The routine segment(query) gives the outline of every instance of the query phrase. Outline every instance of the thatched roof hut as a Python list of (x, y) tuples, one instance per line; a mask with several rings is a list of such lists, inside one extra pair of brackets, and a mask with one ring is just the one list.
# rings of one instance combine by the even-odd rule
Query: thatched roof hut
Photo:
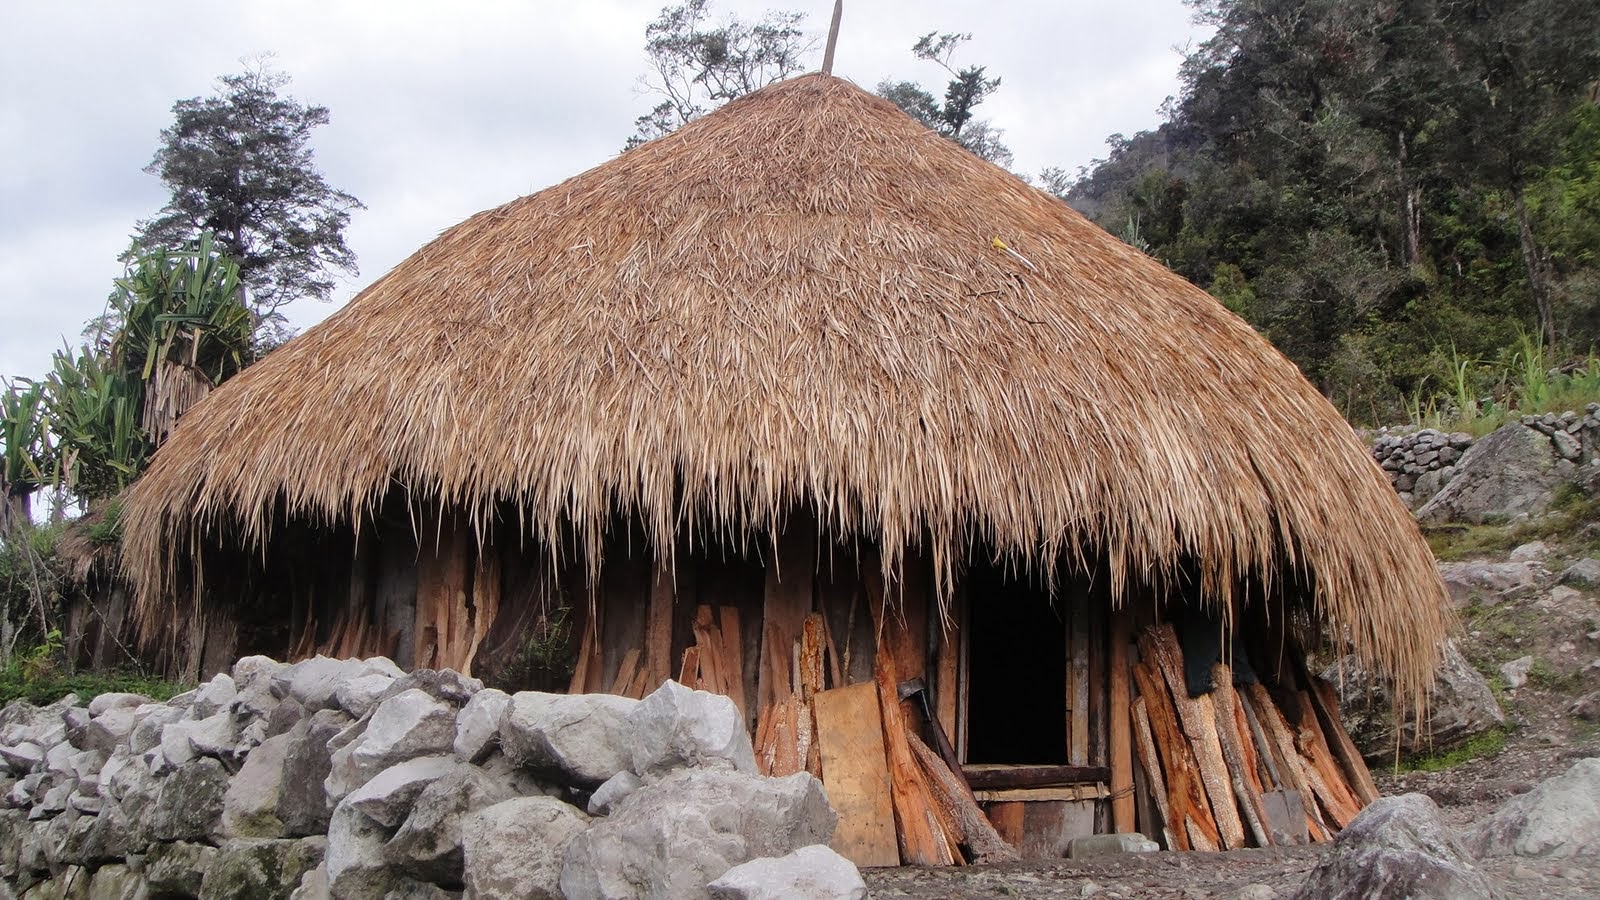
[(298, 522), (332, 533), (360, 528), (399, 496), (463, 514), (474, 541), (510, 521), (516, 543), (598, 575), (614, 522), (629, 519), (659, 559), (733, 535), (774, 534), (800, 509), (831, 539), (871, 546), (891, 579), (910, 556), (927, 560), (934, 598), (949, 598), (975, 547), (1024, 571), (1049, 571), (1061, 558), (1096, 567), (1105, 601), (1116, 607), (1161, 577), (1185, 572), (1226, 623), (1249, 582), (1265, 597), (1292, 585), (1299, 609), (1416, 699), (1429, 684), (1449, 622), (1430, 548), (1350, 427), (1287, 359), (1214, 299), (1049, 196), (925, 129), (889, 103), (837, 78), (813, 74), (772, 86), (558, 185), (473, 216), (425, 246), (328, 318), (220, 388), (187, 415), (125, 501), (125, 561), (147, 621), (163, 621), (183, 596), (230, 603), (207, 583), (206, 554), (227, 547), (267, 560), (276, 534)]

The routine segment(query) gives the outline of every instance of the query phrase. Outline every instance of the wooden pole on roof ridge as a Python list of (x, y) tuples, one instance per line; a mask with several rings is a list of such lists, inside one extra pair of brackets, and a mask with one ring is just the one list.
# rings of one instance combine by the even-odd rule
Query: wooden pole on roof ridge
[(825, 48), (825, 54), (822, 69), (822, 74), (831, 75), (833, 66), (835, 51), (842, 15), (842, 0), (835, 0), (829, 32)]

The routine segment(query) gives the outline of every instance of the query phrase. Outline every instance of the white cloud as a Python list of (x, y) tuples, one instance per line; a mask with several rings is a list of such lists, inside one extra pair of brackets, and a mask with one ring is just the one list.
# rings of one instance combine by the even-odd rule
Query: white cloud
[[(667, 0), (585, 0), (581, 2), (459, 2), (316, 0), (196, 7), (178, 2), (79, 1), (7, 7), (8, 49), (0, 58), (0, 374), (41, 375), (62, 334), (75, 341), (84, 320), (100, 312), (128, 232), (164, 201), (160, 183), (143, 173), (176, 99), (210, 93), (215, 76), (238, 70), (240, 58), (272, 50), (296, 97), (330, 107), (334, 121), (315, 137), (318, 162), (330, 182), (365, 201), (347, 233), (363, 271), (344, 296), (378, 277), (441, 230), (474, 212), (557, 182), (614, 156), (651, 100), (637, 94), (645, 27)], [(1102, 153), (1105, 136), (1153, 126), (1160, 100), (1177, 90), (1175, 46), (1195, 35), (1181, 0), (1131, 0), (1120, 4), (976, 3), (953, 0), (847, 0), (835, 72), (869, 88), (888, 76), (920, 81), (939, 94), (945, 73), (908, 52), (918, 35), (931, 30), (972, 32), (956, 62), (987, 65), (1004, 85), (981, 113), (1005, 131), (1021, 171), (1057, 164), (1071, 170)], [(771, 8), (808, 10), (812, 30), (823, 33), (833, 4), (827, 0), (716, 0), (716, 9), (752, 19)], [(301, 326), (322, 319), (334, 307), (306, 304), (292, 312)]]

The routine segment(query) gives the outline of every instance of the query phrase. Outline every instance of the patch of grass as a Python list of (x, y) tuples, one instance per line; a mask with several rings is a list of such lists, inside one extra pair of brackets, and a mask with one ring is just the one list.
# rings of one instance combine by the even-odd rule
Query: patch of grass
[(1403, 773), (1412, 772), (1440, 772), (1450, 770), (1471, 761), (1496, 755), (1504, 749), (1508, 735), (1507, 729), (1496, 728), (1475, 736), (1457, 748), (1437, 753), (1424, 753), (1402, 758), (1397, 770)]
[(1600, 554), (1600, 536), (1583, 527), (1600, 521), (1600, 497), (1589, 497), (1574, 485), (1566, 484), (1557, 489), (1550, 509), (1540, 518), (1516, 523), (1437, 527), (1425, 529), (1425, 534), (1437, 560), (1452, 561), (1507, 552), (1526, 543), (1539, 540), (1569, 542), (1577, 535), (1579, 542), (1573, 552)]
[(1560, 673), (1545, 659), (1541, 656), (1535, 660), (1528, 673), (1529, 684), (1547, 691), (1563, 694), (1577, 694), (1582, 686), (1581, 671)]
[(122, 692), (142, 694), (161, 702), (186, 690), (185, 686), (136, 673), (88, 673), (64, 675), (50, 674), (30, 676), (18, 665), (0, 669), (0, 707), (20, 698), (37, 706), (53, 702), (72, 692), (86, 700), (101, 693)]

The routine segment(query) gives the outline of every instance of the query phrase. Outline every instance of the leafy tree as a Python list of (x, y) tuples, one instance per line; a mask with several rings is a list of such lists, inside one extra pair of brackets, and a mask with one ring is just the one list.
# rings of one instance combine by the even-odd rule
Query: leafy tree
[(635, 120), (636, 132), (627, 142), (627, 149), (669, 133), (727, 101), (802, 71), (815, 42), (802, 31), (805, 13), (769, 11), (758, 22), (745, 22), (730, 16), (719, 25), (711, 23), (710, 0), (689, 0), (681, 5), (664, 8), (646, 30), (646, 49), (652, 72), (640, 80), (645, 90), (663, 98), (651, 111)]
[(45, 409), (43, 386), (26, 379), (17, 379), (11, 382), (0, 381), (0, 540), (15, 527), (31, 522), (31, 495), (51, 481), (53, 451)]
[(975, 118), (975, 109), (1000, 87), (1001, 79), (988, 77), (984, 66), (968, 66), (958, 70), (950, 64), (955, 51), (973, 37), (970, 33), (930, 33), (924, 35), (913, 45), (912, 52), (919, 59), (935, 63), (951, 75), (942, 102), (916, 82), (886, 80), (877, 85), (877, 92), (931, 129), (965, 147), (976, 155), (1004, 167), (1011, 164), (1012, 154), (1000, 139), (1003, 132), (986, 121)]
[(300, 298), (330, 299), (337, 274), (356, 275), (356, 258), (343, 237), (352, 211), (364, 208), (354, 196), (331, 187), (316, 168), (310, 141), (313, 130), (330, 122), (328, 109), (280, 95), (290, 78), (259, 63), (243, 72), (220, 77), (216, 95), (179, 100), (173, 107), (174, 123), (161, 133), (161, 145), (146, 171), (159, 177), (172, 192), (169, 201), (155, 218), (138, 223), (134, 246), (145, 249), (186, 246), (202, 231), (213, 232), (223, 252), (237, 262), (240, 278), (248, 290), (247, 305), (265, 326), (281, 325), (281, 307)]

